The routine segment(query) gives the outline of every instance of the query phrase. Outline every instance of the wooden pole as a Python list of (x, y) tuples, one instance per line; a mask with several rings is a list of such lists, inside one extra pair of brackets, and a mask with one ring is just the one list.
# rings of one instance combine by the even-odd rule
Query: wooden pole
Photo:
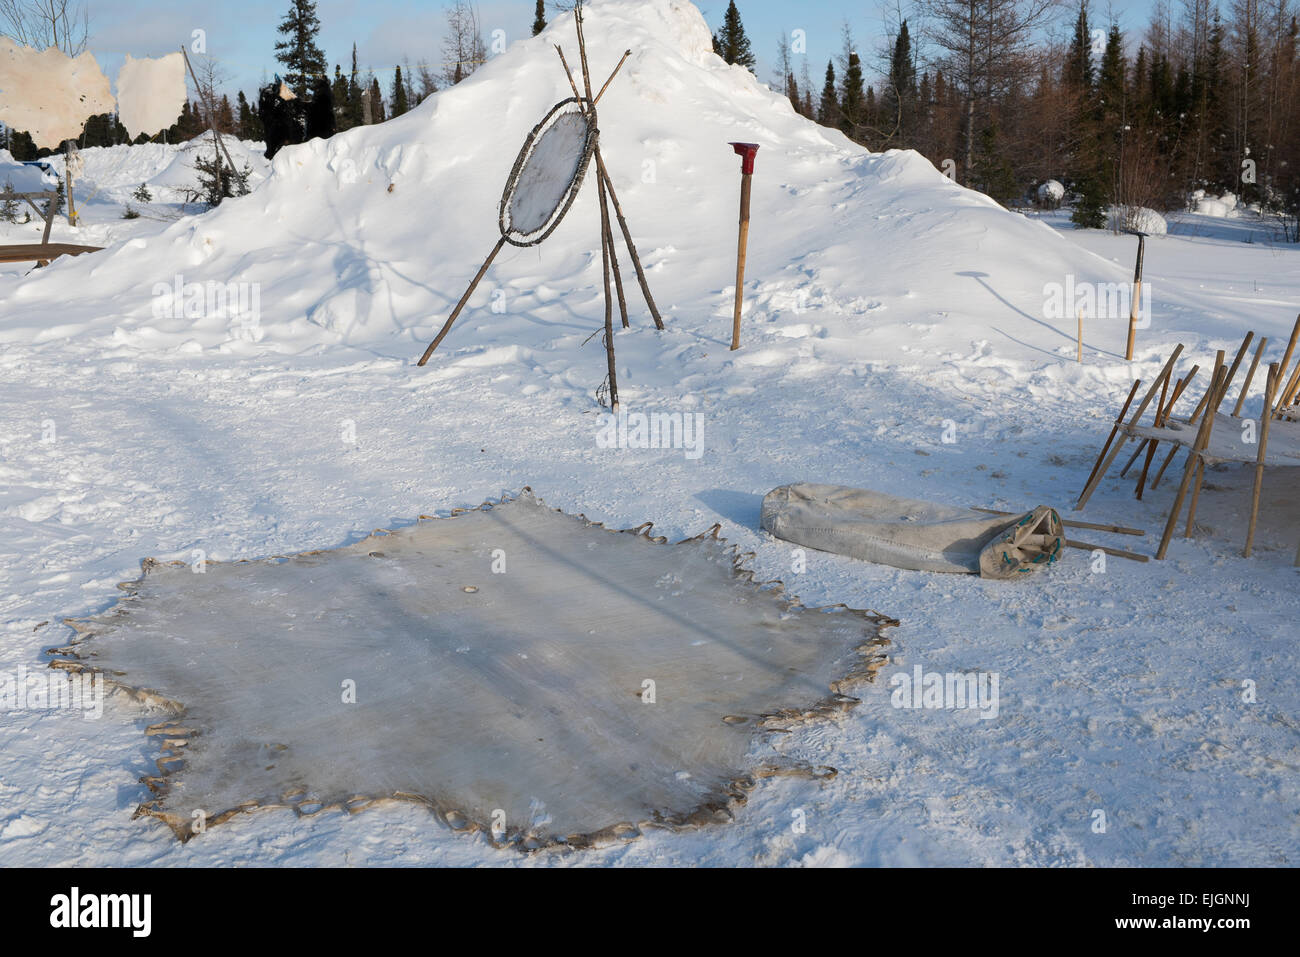
[[(610, 258), (613, 251), (611, 247), (612, 234), (609, 229), (608, 210), (603, 201), (601, 205), (603, 278), (605, 340), (610, 393), (611, 411), (618, 411), (617, 379), (610, 281)], [(579, 50), (579, 58), (586, 97), (589, 102), (593, 102), (590, 73), (584, 38), (582, 5), (580, 1), (574, 8), (575, 24)], [(604, 179), (598, 177), (602, 185)]]
[[(1298, 315), (1286, 349), (1279, 367), (1281, 374), (1285, 374), (1285, 370), (1289, 367), (1289, 363), (1297, 345), (1297, 340), (1300, 339), (1300, 315)], [(1274, 410), (1270, 407), (1266, 413), (1270, 415), (1274, 415)]]
[(744, 285), (744, 278), (747, 248), (747, 239), (750, 217), (751, 174), (742, 174), (736, 283), (731, 350), (737, 350), (740, 346), (740, 333)]
[(1143, 262), (1144, 256), (1144, 235), (1138, 232), (1139, 243), (1136, 261), (1126, 349), (1126, 360), (1131, 361), (1134, 353), (1137, 319), (1141, 294)]
[[(1165, 402), (1168, 392), (1169, 378), (1166, 378), (1160, 390), (1160, 396), (1156, 404), (1156, 409), (1153, 419), (1153, 427), (1159, 428), (1161, 424), (1161, 413), (1165, 406)], [(1150, 438), (1144, 438), (1119, 474), (1122, 479), (1140, 455), (1142, 451), (1150, 446), (1152, 441)]]
[[(1163, 425), (1168, 419), (1174, 406), (1199, 370), (1199, 366), (1194, 365), (1188, 375), (1178, 382), (1175, 388), (1174, 392), (1167, 405), (1163, 405), (1163, 413), (1157, 412), (1157, 425)], [(1127, 462), (1124, 469), (1121, 473), (1122, 478), (1143, 450), (1147, 448), (1149, 444), (1156, 440), (1144, 439), (1142, 443)]]
[[(1144, 530), (1115, 525), (1111, 525), (1071, 520), (1062, 520), (1062, 525), (1066, 527), (1081, 528), (1142, 537), (1146, 534)], [(1014, 512), (983, 507), (972, 507), (971, 510), (990, 514), (1010, 517), (1023, 514), (1022, 512)]]
[(585, 115), (588, 112), (586, 104), (584, 103), (576, 85), (561, 46), (558, 44), (553, 45), (560, 58), (566, 77), (569, 82), (574, 98), (580, 100), (579, 104), (580, 108)]
[(440, 331), (424, 352), (417, 365), (424, 366), (437, 347), (449, 332), (453, 324), (486, 272), (492, 262), (503, 247), (506, 241), (504, 235), (498, 241), (484, 262)]
[[(1157, 425), (1162, 428), (1167, 422), (1174, 406), (1199, 370), (1199, 366), (1194, 366), (1188, 375), (1178, 383), (1167, 405), (1157, 413)], [(1159, 440), (1152, 439), (1149, 444), (1146, 459), (1137, 483), (1136, 494), (1136, 499), (1141, 501), (1146, 480)]]
[[(617, 388), (616, 362), (613, 337), (614, 333), (612, 321), (612, 303), (610, 293), (610, 244), (607, 230), (602, 230), (602, 239), (604, 314), (604, 328), (607, 359), (607, 371), (610, 393), (610, 407), (612, 412), (617, 412), (619, 406)], [(601, 219), (608, 219), (603, 215)]]
[[(662, 331), (665, 327), (650, 290), (641, 261), (608, 171), (605, 166), (600, 148), (596, 146), (594, 154), (599, 179), (602, 183), (612, 205), (630, 256), (644, 297), (657, 329)], [(557, 43), (555, 47), (575, 99), (582, 100), (561, 46)], [(617, 281), (620, 301), (626, 328), (625, 300), (622, 291), (621, 276)], [(601, 95), (618, 70), (617, 66), (601, 91)], [(619, 67), (631, 52), (627, 51), (620, 62)], [(586, 105), (580, 102), (583, 113), (587, 112)]]
[(1064, 544), (1069, 547), (1091, 551), (1101, 551), (1109, 555), (1145, 563), (1149, 561), (1148, 556), (1128, 551), (1071, 540), (1066, 540)]
[(734, 311), (731, 350), (734, 351), (740, 348), (740, 333), (744, 288), (744, 278), (747, 250), (747, 241), (750, 219), (750, 199), (756, 152), (760, 146), (752, 143), (730, 142), (734, 152), (742, 157), (742, 177), (740, 198), (739, 227)]
[(1248, 370), (1246, 378), (1232, 413), (1233, 417), (1239, 416), (1263, 352), (1268, 341), (1268, 337), (1262, 337)]
[(42, 237), (42, 245), (47, 245), (48, 243), (55, 212), (57, 193), (50, 193), (46, 209), (43, 213), (45, 224)]
[[(1125, 430), (1102, 464), (1095, 471), (1074, 509), (1079, 511), (1083, 508), (1103, 476), (1130, 436)], [(1157, 379), (1151, 386), (1139, 407), (1129, 421), (1128, 426), (1136, 424), (1162, 384), (1167, 380), (1177, 359), (1183, 350), (1183, 346), (1180, 342), (1171, 354)], [(1118, 421), (1115, 429), (1119, 429)]]
[(620, 270), (614, 244), (610, 222), (606, 189), (604, 178), (599, 175), (599, 163), (598, 165), (598, 192), (601, 214), (602, 233), (612, 269), (622, 327), (629, 328), (629, 322), (626, 302)]
[(76, 226), (77, 215), (75, 210), (73, 160), (72, 155), (72, 140), (64, 141), (65, 157), (65, 168), (67, 211), (68, 222), (70, 226)]
[[(1172, 413), (1173, 408), (1199, 371), (1199, 366), (1195, 365), (1182, 381), (1172, 397), (1161, 419), (1162, 425), (1167, 423)], [(1144, 483), (1155, 452), (1156, 444), (1153, 442), (1139, 482)], [(1139, 501), (1142, 497), (1142, 484), (1139, 484), (1137, 495)], [(1175, 442), (1175, 451), (1178, 446)], [(1155, 483), (1150, 486), (1154, 489)]]
[(662, 331), (665, 327), (650, 290), (641, 261), (619, 202), (611, 180), (598, 147), (595, 156), (598, 168), (598, 173), (606, 188), (627, 247), (644, 297), (657, 329)]
[[(1084, 488), (1085, 492), (1091, 485), (1117, 434), (1125, 416), (1135, 396), (1137, 390), (1141, 384), (1141, 379), (1136, 379), (1133, 384), (1129, 394), (1115, 421), (1107, 440), (1097, 458)], [(1079, 510), (1080, 506), (1076, 505), (1075, 510)], [(1081, 492), (1080, 500), (1083, 497)]]
[[(1212, 413), (1203, 420), (1193, 448), (1189, 451), (1188, 460), (1180, 486), (1168, 518), (1156, 556), (1157, 560), (1164, 560), (1184, 500), (1189, 487), (1198, 457), (1197, 452), (1202, 446), (1202, 442), (1207, 436), (1207, 424), (1213, 421)], [(1222, 381), (1224, 373), (1217, 366), (1207, 395), (1214, 395)]]
[[(1248, 527), (1248, 531), (1243, 554), (1247, 558), (1251, 557), (1257, 522), (1266, 457), (1267, 443), (1271, 418), (1265, 415), (1261, 421), (1256, 464), (1253, 486), (1251, 508)], [(1270, 406), (1277, 387), (1277, 382), (1280, 377), (1280, 371), (1278, 365), (1270, 364), (1266, 380), (1266, 407)]]
[[(195, 85), (196, 91), (203, 103), (208, 115), (209, 127), (213, 133), (215, 142), (221, 151), (225, 153), (227, 161), (233, 173), (235, 165), (228, 151), (216, 130), (215, 118), (215, 106), (209, 100), (204, 89), (199, 83), (185, 48), (183, 44), (180, 48), (190, 75)], [(220, 159), (218, 155), (217, 161), (219, 169)]]
[(626, 50), (616, 66), (597, 94), (594, 101), (594, 105), (597, 105), (612, 81), (619, 71), (626, 60), (631, 54), (632, 50)]
[(1281, 418), (1285, 415), (1285, 410), (1290, 407), (1297, 391), (1300, 390), (1300, 361), (1298, 361), (1292, 374), (1285, 387), (1281, 390), (1280, 397), (1276, 403), (1276, 417)]
[[(1150, 486), (1152, 490), (1158, 487), (1166, 470), (1182, 446), (1175, 442)], [(1212, 382), (1210, 387), (1199, 401), (1188, 421), (1188, 426), (1195, 425), (1200, 421), (1200, 417), (1210, 397), (1213, 384)]]
[(1254, 337), (1254, 332), (1252, 331), (1247, 333), (1229, 369), (1228, 375), (1225, 384), (1225, 390), (1230, 390), (1241, 363)]
[[(1205, 457), (1197, 456), (1197, 465), (1196, 474), (1184, 537), (1191, 538), (1206, 466)], [(1216, 390), (1214, 399), (1206, 408), (1206, 426), (1203, 450), (1208, 447), (1220, 403), (1226, 394), (1228, 383), (1228, 375), (1225, 371), (1222, 385)], [(1216, 354), (1215, 370), (1223, 369), (1225, 352), (1220, 349)]]

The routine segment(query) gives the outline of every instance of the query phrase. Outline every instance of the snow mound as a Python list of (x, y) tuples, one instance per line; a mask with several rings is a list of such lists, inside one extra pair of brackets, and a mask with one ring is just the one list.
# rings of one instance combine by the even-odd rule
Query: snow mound
[(7, 186), (15, 192), (34, 192), (57, 189), (58, 181), (57, 175), (38, 166), (16, 162), (9, 159), (9, 153), (0, 150), (0, 191), (4, 191)]
[(1113, 229), (1128, 229), (1152, 235), (1166, 235), (1168, 230), (1167, 223), (1162, 214), (1150, 208), (1137, 206), (1113, 206), (1108, 209), (1108, 221)]
[[(759, 142), (745, 293), (755, 337), (793, 311), (817, 310), (817, 323), (837, 322), (836, 335), (868, 335), (885, 321), (897, 324), (899, 342), (928, 347), (911, 323), (932, 322), (937, 350), (945, 323), (973, 338), (1007, 340), (1030, 357), (1057, 346), (1058, 333), (1024, 318), (1041, 314), (1043, 278), (1118, 281), (1123, 270), (1075, 247), (1046, 225), (1009, 212), (982, 194), (961, 188), (912, 150), (874, 154), (796, 114), (787, 99), (713, 54), (710, 30), (699, 10), (684, 0), (594, 0), (585, 18), (593, 85), (602, 84), (626, 49), (633, 52), (600, 102), (601, 150), (669, 329), (711, 336), (729, 325), (734, 278), (739, 165), (728, 141)], [(221, 207), (25, 276), (0, 278), (0, 341), (44, 341), (41, 306), (59, 307), (61, 334), (129, 353), (163, 354), (209, 350), (295, 354), (350, 346), (401, 358), (419, 356), (499, 237), (496, 204), (526, 135), (554, 104), (572, 94), (553, 47), (558, 42), (576, 65), (573, 15), (558, 16), (542, 35), (517, 41), (460, 84), (436, 94), (407, 115), (279, 151), (258, 189)], [(602, 321), (599, 216), (594, 177), (589, 177), (568, 215), (542, 246), (498, 255), (439, 356), (509, 342), (530, 350), (574, 350)], [(151, 290), (180, 276), (184, 281), (251, 284), (261, 301), (258, 334), (218, 314), (196, 319), (157, 317)], [(193, 161), (176, 156), (149, 181), (176, 188)], [(627, 256), (622, 258), (631, 309), (642, 309)], [(65, 290), (83, 283), (97, 295), (70, 305)]]
[(1195, 206), (1194, 212), (1214, 218), (1233, 218), (1236, 214), (1238, 201), (1236, 195), (1230, 192), (1226, 192), (1219, 198), (1207, 196), (1203, 190), (1197, 190), (1193, 195)]
[[(121, 202), (129, 199), (132, 192), (144, 182), (159, 201), (181, 201), (187, 190), (196, 189), (199, 183), (194, 161), (201, 155), (210, 158), (214, 148), (211, 134), (176, 144), (147, 143), (136, 146), (123, 145), (81, 150), (85, 170), (78, 179), (78, 195), (108, 198)], [(263, 156), (264, 144), (241, 141), (232, 136), (222, 136), (223, 143), (238, 166), (248, 165), (251, 171), (250, 188), (260, 184), (270, 173), (270, 164)]]
[(1040, 185), (1037, 189), (1037, 197), (1040, 203), (1047, 204), (1058, 204), (1063, 198), (1065, 194), (1065, 188), (1061, 182), (1054, 180), (1048, 180)]

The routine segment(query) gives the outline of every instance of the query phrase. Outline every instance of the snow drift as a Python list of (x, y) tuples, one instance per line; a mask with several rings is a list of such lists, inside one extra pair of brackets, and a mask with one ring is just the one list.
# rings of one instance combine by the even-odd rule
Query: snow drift
[[(1050, 230), (951, 182), (914, 151), (874, 154), (796, 114), (787, 100), (713, 54), (709, 29), (698, 9), (683, 0), (598, 0), (587, 9), (586, 26), (594, 82), (602, 83), (626, 48), (633, 52), (600, 103), (601, 147), (670, 332), (721, 335), (733, 294), (738, 167), (728, 140), (760, 142), (748, 263), (746, 339), (784, 334), (766, 325), (808, 312), (854, 337), (886, 321), (956, 323), (973, 338), (997, 338), (1029, 355), (1071, 340), (1074, 332), (1040, 324), (1043, 276), (1120, 281), (1123, 270), (1077, 249)], [(124, 353), (218, 350), (306, 352), (344, 343), (392, 356), (418, 356), (497, 239), (496, 202), (524, 136), (552, 105), (571, 94), (552, 45), (558, 42), (576, 54), (572, 14), (565, 14), (538, 37), (518, 41), (458, 86), (442, 91), (402, 118), (282, 150), (264, 186), (209, 213), (19, 279), (0, 280), (0, 341), (44, 341), (39, 307), (59, 303), (61, 333), (87, 336)], [(536, 250), (508, 250), (499, 257), (439, 356), (482, 347), (489, 333), (533, 349), (574, 348), (601, 323), (599, 218), (594, 182), (588, 182), (562, 225)], [(150, 290), (181, 273), (187, 281), (259, 284), (262, 311), (255, 342), (223, 317), (159, 321), (152, 314)], [(908, 347), (947, 349), (946, 335), (928, 328), (908, 331)], [(69, 308), (68, 285), (95, 291), (94, 302)]]

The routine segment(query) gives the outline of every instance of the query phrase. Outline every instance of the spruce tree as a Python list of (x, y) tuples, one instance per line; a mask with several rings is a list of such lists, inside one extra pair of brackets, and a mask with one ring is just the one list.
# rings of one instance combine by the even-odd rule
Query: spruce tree
[(1062, 78), (1064, 84), (1077, 90), (1090, 91), (1093, 84), (1092, 41), (1088, 21), (1086, 0), (1081, 1)]
[(713, 37), (714, 52), (730, 64), (740, 65), (753, 72), (756, 62), (749, 39), (745, 33), (737, 7), (734, 0), (730, 0), (721, 29)]
[(824, 126), (833, 127), (839, 127), (839, 106), (836, 88), (836, 80), (833, 62), (828, 61), (825, 77), (825, 81), (817, 114), (817, 121)]
[(532, 35), (536, 36), (544, 30), (547, 24), (545, 16), (544, 0), (536, 0), (535, 12), (535, 16), (532, 28)]
[(867, 121), (866, 114), (866, 97), (863, 74), (860, 59), (856, 52), (849, 51), (847, 65), (840, 102), (840, 129), (852, 139), (858, 140)]
[(379, 83), (377, 78), (372, 77), (370, 84), (370, 96), (372, 116), (372, 122), (376, 124), (384, 122), (386, 118), (384, 102)]
[(350, 117), (350, 105), (348, 97), (348, 80), (342, 73), (341, 66), (336, 64), (331, 88), (336, 130), (340, 132), (351, 128)]
[(1100, 106), (1104, 115), (1122, 116), (1122, 109), (1125, 97), (1126, 81), (1126, 66), (1123, 54), (1123, 37), (1117, 25), (1112, 24), (1098, 74), (1097, 91)]
[(362, 88), (357, 59), (357, 51), (355, 41), (352, 48), (351, 69), (348, 80), (347, 105), (348, 111), (346, 128), (358, 127), (364, 124), (364, 105), (362, 97)]
[(407, 90), (403, 80), (401, 66), (396, 66), (390, 99), (391, 105), (391, 116), (396, 117), (405, 114), (409, 109)]
[(260, 125), (254, 111), (242, 90), (237, 93), (238, 132), (241, 139), (248, 140), (261, 140), (261, 135)]
[(320, 28), (314, 0), (291, 0), (290, 8), (276, 30), (287, 39), (275, 42), (276, 60), (285, 66), (284, 78), (296, 96), (304, 101), (308, 98), (314, 78), (326, 74), (327, 68), (324, 55), (317, 44)]
[(223, 94), (218, 104), (214, 120), (219, 133), (230, 133), (234, 131), (234, 113), (227, 94)]
[(15, 192), (9, 182), (0, 183), (0, 221), (16, 223), (19, 205), (15, 198)]
[(913, 116), (917, 96), (916, 85), (916, 72), (911, 50), (911, 42), (907, 21), (903, 20), (891, 55), (888, 84), (881, 93), (885, 112), (884, 125), (886, 129), (892, 128), (905, 145), (913, 127)]

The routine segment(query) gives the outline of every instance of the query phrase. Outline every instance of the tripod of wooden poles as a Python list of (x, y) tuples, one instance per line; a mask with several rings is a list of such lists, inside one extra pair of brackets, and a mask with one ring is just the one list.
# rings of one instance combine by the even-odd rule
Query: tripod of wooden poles
[[(607, 361), (607, 377), (611, 410), (617, 411), (619, 403), (614, 345), (613, 302), (611, 295), (611, 273), (623, 329), (630, 326), (622, 275), (615, 249), (610, 212), (612, 206), (647, 306), (656, 328), (662, 331), (665, 327), (650, 290), (646, 276), (629, 227), (602, 156), (598, 136), (594, 156), (596, 167), (600, 216), (604, 311), (604, 339)], [(627, 50), (599, 91), (594, 96), (587, 57), (583, 27), (582, 7), (579, 2), (574, 11), (580, 64), (585, 95), (580, 94), (562, 49), (557, 43), (555, 47), (573, 94), (584, 114), (594, 119), (594, 109), (632, 51)], [(498, 241), (441, 329), (417, 363), (424, 366), (450, 329), (489, 267), (506, 242), (504, 234)]]

